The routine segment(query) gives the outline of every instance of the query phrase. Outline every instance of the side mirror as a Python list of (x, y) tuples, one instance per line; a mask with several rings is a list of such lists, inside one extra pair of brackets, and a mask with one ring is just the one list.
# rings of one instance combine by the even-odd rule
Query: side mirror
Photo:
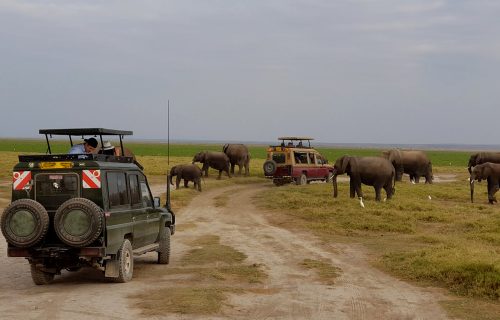
[(161, 207), (160, 201), (160, 197), (154, 197), (154, 207), (157, 208)]

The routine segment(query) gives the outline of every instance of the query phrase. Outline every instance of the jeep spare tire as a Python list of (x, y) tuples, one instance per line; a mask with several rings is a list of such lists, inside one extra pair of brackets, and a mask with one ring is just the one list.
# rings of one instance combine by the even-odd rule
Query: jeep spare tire
[(88, 245), (95, 241), (98, 238), (102, 231), (104, 226), (104, 217), (103, 210), (93, 202), (90, 200), (82, 198), (73, 198), (63, 203), (56, 212), (54, 218), (54, 228), (59, 238), (66, 244), (76, 247), (83, 247)]
[(269, 176), (274, 174), (276, 172), (277, 166), (276, 162), (273, 160), (266, 160), (263, 166), (264, 173)]
[(0, 222), (2, 232), (8, 243), (18, 247), (24, 248), (32, 246), (38, 243), (47, 233), (49, 226), (49, 217), (47, 212), (44, 207), (40, 203), (30, 199), (19, 199), (11, 203), (4, 211)]

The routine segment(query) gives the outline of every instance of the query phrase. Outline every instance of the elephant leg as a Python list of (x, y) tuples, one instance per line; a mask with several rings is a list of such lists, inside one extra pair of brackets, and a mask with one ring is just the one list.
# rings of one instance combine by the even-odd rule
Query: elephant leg
[(201, 186), (201, 179), (196, 179), (195, 182), (195, 188), (197, 188), (197, 190), (201, 192), (202, 191)]
[(356, 191), (355, 184), (353, 181), (352, 177), (350, 180), (350, 198), (354, 198), (355, 196)]
[(243, 164), (241, 162), (238, 164), (239, 170), (238, 171), (238, 175), (241, 176), (241, 175)]
[(388, 181), (390, 182), (388, 183), (383, 187), (386, 193), (386, 195), (387, 199), (391, 199), (393, 194), (392, 181)]
[(375, 186), (374, 187), (374, 188), (376, 196), (376, 201), (381, 201), (381, 189), (383, 189), (379, 186), (377, 185)]
[(493, 179), (488, 178), (488, 199), (490, 204), (493, 204), (497, 202), (495, 195), (498, 190), (499, 190), (499, 186), (498, 181), (493, 181)]
[(230, 179), (231, 177), (230, 171), (228, 166), (225, 170), (225, 171), (227, 174)]
[(202, 169), (202, 171), (206, 172), (205, 173), (205, 177), (208, 177), (208, 173), (209, 165), (205, 163), (204, 162)]
[(217, 180), (220, 180), (221, 178), (222, 170), (219, 170), (219, 172)]
[(363, 195), (361, 186), (361, 182), (355, 184), (355, 188), (357, 196), (363, 198)]
[(245, 165), (245, 176), (249, 176), (249, 165), (247, 162)]
[(176, 189), (178, 189), (180, 185), (181, 178), (178, 176), (176, 176)]
[(230, 167), (231, 165), (231, 172), (234, 176), (234, 172), (236, 164), (235, 163), (231, 163)]
[(189, 179), (188, 181), (188, 179), (184, 179), (184, 187), (187, 188), (188, 188)]
[(415, 183), (419, 183), (420, 177), (419, 175), (415, 175), (415, 179), (414, 177)]

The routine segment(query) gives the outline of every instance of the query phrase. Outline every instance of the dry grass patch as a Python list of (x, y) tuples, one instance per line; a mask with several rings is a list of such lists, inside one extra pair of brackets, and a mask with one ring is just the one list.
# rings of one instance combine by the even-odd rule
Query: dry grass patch
[(500, 313), (500, 303), (492, 303), (491, 301), (487, 301), (479, 299), (454, 299), (456, 300), (441, 301), (440, 304), (448, 313), (452, 317), (457, 319), (468, 320), (498, 320)]
[(223, 288), (215, 287), (199, 288), (201, 287), (170, 287), (150, 291), (130, 296), (131, 298), (141, 300), (135, 305), (141, 309), (141, 314), (147, 316), (164, 315), (170, 313), (190, 314), (201, 315), (210, 315), (219, 313), (227, 299), (227, 292), (232, 290)]
[(200, 315), (206, 315), (221, 314), (223, 306), (228, 306), (226, 302), (230, 293), (243, 293), (249, 290), (259, 289), (254, 286), (267, 277), (260, 264), (243, 264), (247, 256), (229, 246), (220, 244), (219, 236), (202, 236), (189, 244), (194, 247), (180, 260), (183, 267), (173, 268), (166, 268), (162, 266), (148, 266), (148, 272), (139, 267), (139, 276), (156, 281), (163, 275), (165, 283), (171, 286), (156, 290), (144, 292), (130, 296), (135, 302), (135, 306), (141, 309), (142, 314), (147, 316), (164, 315), (168, 313), (174, 313)]
[(332, 285), (335, 283), (335, 279), (340, 275), (341, 269), (337, 267), (333, 266), (329, 263), (325, 261), (316, 260), (308, 259), (304, 259), (300, 265), (305, 268), (310, 270), (314, 270), (317, 274), (319, 280), (323, 283), (328, 285)]

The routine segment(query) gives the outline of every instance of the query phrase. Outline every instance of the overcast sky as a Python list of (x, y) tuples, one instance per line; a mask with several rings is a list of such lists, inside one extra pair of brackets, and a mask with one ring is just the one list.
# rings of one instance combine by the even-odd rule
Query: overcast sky
[(309, 135), (322, 142), (351, 143), (435, 144), (442, 143), (475, 144), (500, 144), (500, 0), (408, 0), (246, 1), (83, 0), (79, 1), (0, 0), (0, 137), (37, 136), (38, 128), (100, 127), (133, 130), (136, 138), (166, 139), (166, 106), (169, 98), (171, 109), (171, 139), (271, 141), (282, 135)]

